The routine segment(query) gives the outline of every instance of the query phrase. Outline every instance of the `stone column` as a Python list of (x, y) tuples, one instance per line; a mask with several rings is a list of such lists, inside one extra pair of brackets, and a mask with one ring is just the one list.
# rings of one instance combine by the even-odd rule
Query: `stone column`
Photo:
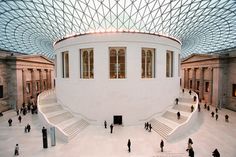
[(49, 78), (49, 71), (50, 70), (46, 69), (46, 90), (49, 89), (49, 83), (48, 85), (49, 80), (48, 82)]
[(41, 89), (39, 89), (41, 93), (43, 90), (43, 70), (41, 69), (40, 68), (39, 72), (40, 86), (39, 88)]
[(196, 88), (196, 72), (195, 68), (192, 68), (192, 89), (195, 90)]
[[(22, 75), (23, 89), (23, 103), (26, 103), (27, 102), (27, 98), (26, 85), (27, 87), (26, 82), (26, 73), (27, 69), (22, 69)], [(20, 105), (21, 105), (21, 104), (20, 103)]]
[(36, 98), (37, 93), (36, 90), (36, 75), (35, 77), (37, 70), (38, 69), (32, 69), (31, 73), (32, 87), (32, 94), (33, 98)]
[(48, 84), (48, 89), (51, 89), (51, 74), (52, 70), (50, 68), (48, 71), (48, 76), (47, 80)]
[(186, 88), (190, 89), (189, 88), (189, 69), (186, 69)]
[(213, 85), (213, 68), (211, 67), (212, 68), (208, 68), (209, 72), (209, 89), (210, 89), (208, 94), (210, 95), (208, 96), (209, 102), (207, 103), (212, 104), (212, 99)]
[(200, 82), (199, 93), (199, 97), (202, 101), (203, 97), (203, 96), (204, 92), (203, 94), (204, 90), (204, 77), (203, 73), (204, 71), (203, 67), (201, 67), (199, 68), (200, 72)]

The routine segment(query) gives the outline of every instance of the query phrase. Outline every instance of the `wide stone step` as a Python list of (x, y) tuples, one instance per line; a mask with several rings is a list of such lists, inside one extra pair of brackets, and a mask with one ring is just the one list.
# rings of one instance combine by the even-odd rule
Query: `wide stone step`
[(167, 139), (168, 134), (173, 130), (172, 128), (161, 122), (155, 119), (152, 119), (148, 122), (150, 122), (154, 131), (156, 132), (161, 136), (166, 139)]
[(187, 105), (177, 104), (179, 105), (174, 105), (173, 108), (175, 110), (177, 110), (191, 113), (191, 105)]
[(78, 120), (78, 118), (74, 117), (71, 118), (63, 121), (58, 124), (56, 125), (63, 130), (69, 126), (77, 122)]
[(63, 109), (61, 105), (52, 105), (54, 106), (45, 107), (41, 107), (41, 111), (44, 113), (54, 112), (55, 111), (62, 110)]
[(73, 115), (69, 112), (66, 112), (59, 114), (50, 118), (47, 119), (52, 123), (56, 125), (65, 120), (67, 120), (73, 117)]
[(68, 111), (61, 109), (61, 110), (50, 112), (49, 112), (45, 114), (47, 118), (50, 118), (63, 113), (68, 112)]
[(88, 124), (85, 120), (81, 119), (82, 120), (79, 120), (75, 122), (68, 126), (64, 129), (63, 130), (69, 137), (69, 139), (71, 139), (81, 132), (82, 130), (88, 126)]
[(181, 117), (180, 115), (180, 119), (177, 119), (177, 112), (179, 111), (176, 111), (176, 113), (168, 111), (166, 112), (161, 116), (165, 118), (173, 121), (180, 124), (184, 123), (187, 119), (187, 117), (182, 115), (180, 111), (180, 113)]
[(41, 99), (40, 101), (40, 105), (48, 104), (55, 103), (57, 102), (56, 98), (44, 98), (46, 99)]

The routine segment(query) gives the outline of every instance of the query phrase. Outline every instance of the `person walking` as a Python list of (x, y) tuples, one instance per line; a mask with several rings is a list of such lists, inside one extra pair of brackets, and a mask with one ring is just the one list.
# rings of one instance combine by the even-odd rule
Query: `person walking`
[(105, 119), (104, 124), (105, 129), (107, 129), (107, 123)]
[(179, 99), (177, 97), (175, 100), (176, 103), (174, 104), (178, 105)]
[(18, 121), (19, 119), (19, 123), (21, 123), (22, 118), (19, 114)]
[(210, 106), (208, 104), (207, 109), (209, 112), (210, 110)]
[(27, 129), (29, 133), (31, 129), (31, 126), (28, 124), (27, 125)]
[(17, 156), (19, 155), (19, 145), (17, 143), (15, 147), (14, 155)]
[(198, 105), (198, 112), (202, 111), (201, 110), (201, 107), (199, 103)]
[(177, 112), (177, 118), (179, 121), (180, 117), (180, 112)]
[(190, 89), (189, 92), (190, 96), (192, 92)]
[(112, 135), (113, 131), (113, 125), (111, 123), (110, 128), (110, 132)]
[(194, 110), (194, 106), (192, 104), (191, 108), (191, 112), (195, 111)]
[(146, 130), (148, 130), (149, 123), (147, 122), (146, 126)]
[(149, 127), (149, 132), (151, 132), (152, 127), (150, 122)]
[(162, 139), (160, 143), (161, 152), (163, 152), (164, 142)]
[(212, 118), (214, 118), (214, 112), (213, 111), (211, 112)]
[(11, 125), (12, 127), (12, 119), (10, 117), (8, 121), (10, 127)]
[(225, 118), (225, 122), (229, 122), (229, 117), (226, 113)]
[(218, 108), (216, 106), (215, 111), (217, 114), (218, 112)]
[(215, 115), (216, 118), (216, 122), (218, 119), (218, 114), (216, 114), (216, 117)]
[(216, 148), (212, 153), (212, 156), (215, 157), (220, 157), (220, 154)]
[(193, 98), (194, 102), (195, 102), (197, 97), (195, 95)]
[(128, 144), (127, 142), (128, 149), (129, 154), (131, 151), (131, 143), (130, 139), (128, 139)]

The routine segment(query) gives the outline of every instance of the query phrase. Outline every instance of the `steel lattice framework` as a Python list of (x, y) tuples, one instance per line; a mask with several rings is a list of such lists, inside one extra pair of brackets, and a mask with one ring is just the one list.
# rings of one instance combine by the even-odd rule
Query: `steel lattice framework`
[(38, 53), (52, 58), (54, 54), (53, 51), (53, 42), (71, 34), (81, 34), (91, 32), (132, 31), (151, 33), (156, 33), (174, 37), (178, 39), (182, 42), (182, 58), (192, 53), (207, 53), (228, 48), (236, 47), (236, 0), (0, 0), (0, 48), (15, 51), (33, 54)]

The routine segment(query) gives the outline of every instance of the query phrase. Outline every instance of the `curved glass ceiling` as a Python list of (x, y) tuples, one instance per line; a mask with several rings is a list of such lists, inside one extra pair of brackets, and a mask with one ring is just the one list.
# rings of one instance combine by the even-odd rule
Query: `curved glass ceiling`
[(181, 55), (184, 57), (192, 53), (206, 53), (223, 49), (236, 47), (236, 0), (0, 0), (0, 48), (15, 51), (33, 54), (41, 54), (52, 58), (54, 54), (53, 47), (54, 42), (68, 35), (92, 32), (129, 31), (133, 31), (151, 33), (157, 33), (175, 37), (182, 42), (182, 50)]

